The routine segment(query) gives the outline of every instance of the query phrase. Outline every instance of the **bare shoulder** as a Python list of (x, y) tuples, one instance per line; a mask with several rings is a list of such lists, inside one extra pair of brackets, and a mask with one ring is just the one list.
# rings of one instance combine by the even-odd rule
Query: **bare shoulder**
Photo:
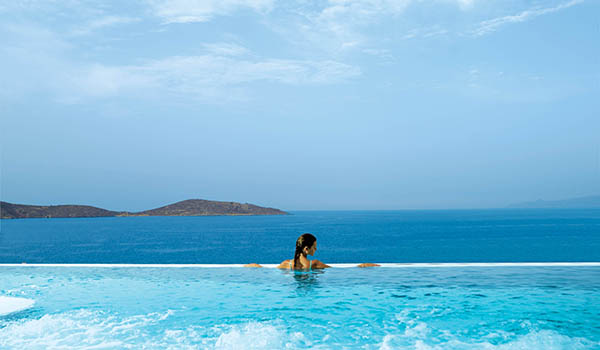
[(314, 269), (318, 269), (328, 268), (332, 267), (320, 261), (315, 259), (316, 260), (312, 260), (312, 268)]
[(283, 260), (285, 261), (281, 262), (279, 266), (276, 267), (278, 268), (283, 268), (288, 269), (290, 267), (291, 259), (287, 259), (289, 260)]

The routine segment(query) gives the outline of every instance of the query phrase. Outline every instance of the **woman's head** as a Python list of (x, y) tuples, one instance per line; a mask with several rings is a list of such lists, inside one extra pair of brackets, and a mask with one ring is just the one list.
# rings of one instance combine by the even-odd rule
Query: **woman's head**
[(294, 266), (299, 266), (299, 259), (301, 255), (307, 256), (308, 255), (314, 255), (317, 249), (316, 238), (315, 236), (309, 233), (304, 233), (297, 239), (294, 257)]

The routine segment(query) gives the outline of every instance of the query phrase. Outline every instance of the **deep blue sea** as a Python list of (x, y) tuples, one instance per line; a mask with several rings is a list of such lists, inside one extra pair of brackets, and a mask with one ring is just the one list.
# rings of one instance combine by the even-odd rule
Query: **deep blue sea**
[(0, 263), (226, 263), (277, 263), (292, 257), (296, 238), (303, 232), (313, 233), (318, 238), (318, 251), (314, 257), (327, 263), (367, 262), (581, 262), (600, 261), (600, 209), (578, 210), (510, 210), (349, 211), (302, 211), (283, 216), (138, 217), (0, 220)]

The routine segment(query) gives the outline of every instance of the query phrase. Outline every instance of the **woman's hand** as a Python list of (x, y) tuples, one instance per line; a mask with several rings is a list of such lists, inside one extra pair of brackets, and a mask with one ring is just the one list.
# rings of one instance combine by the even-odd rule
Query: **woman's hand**
[(244, 267), (260, 268), (261, 268), (263, 267), (259, 264), (255, 263), (250, 263), (243, 266)]
[(380, 267), (381, 265), (373, 263), (362, 263), (356, 266), (360, 268), (371, 267)]

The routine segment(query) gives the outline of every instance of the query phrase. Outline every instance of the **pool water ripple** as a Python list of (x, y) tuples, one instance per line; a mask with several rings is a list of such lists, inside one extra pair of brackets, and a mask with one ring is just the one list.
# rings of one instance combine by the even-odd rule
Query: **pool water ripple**
[(0, 272), (0, 294), (35, 300), (35, 308), (0, 319), (0, 349), (88, 349), (92, 348), (117, 349), (422, 349), (600, 349), (600, 267), (514, 267), (402, 269), (332, 269), (316, 273), (295, 273), (275, 269), (211, 268), (135, 268), (1, 267)]

